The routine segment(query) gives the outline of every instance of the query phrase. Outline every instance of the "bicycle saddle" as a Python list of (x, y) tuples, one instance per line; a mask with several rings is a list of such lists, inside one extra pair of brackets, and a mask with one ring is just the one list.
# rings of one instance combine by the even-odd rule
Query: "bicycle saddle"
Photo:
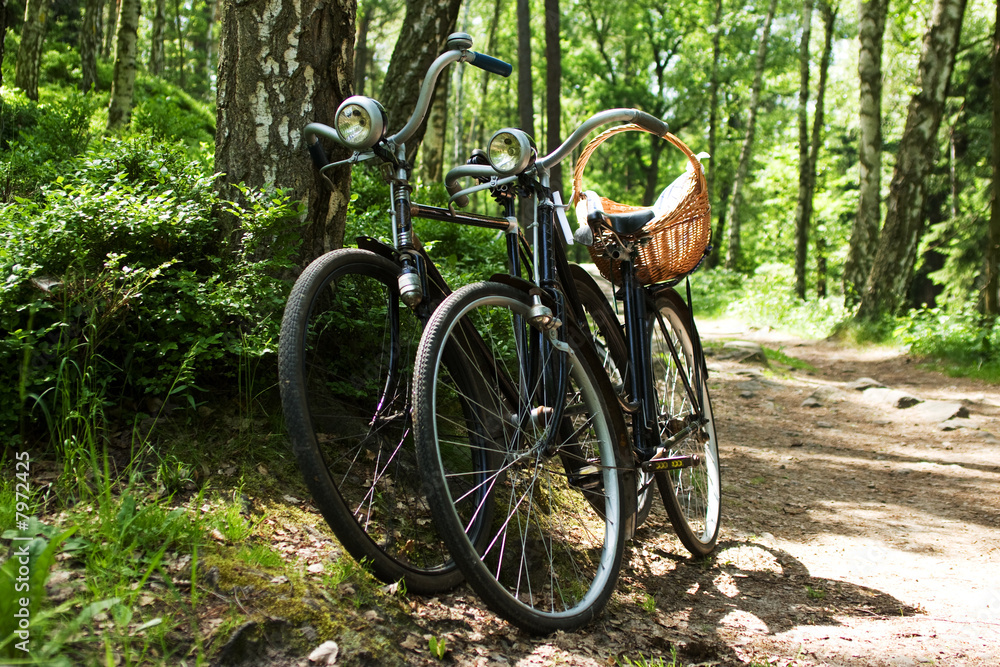
[(615, 232), (621, 235), (631, 235), (638, 232), (650, 221), (654, 218), (654, 211), (651, 209), (642, 209), (619, 214), (603, 214), (605, 218)]

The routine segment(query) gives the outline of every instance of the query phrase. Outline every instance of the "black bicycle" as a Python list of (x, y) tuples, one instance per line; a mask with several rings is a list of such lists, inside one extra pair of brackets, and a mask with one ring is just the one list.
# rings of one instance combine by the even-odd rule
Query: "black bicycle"
[[(338, 163), (330, 163), (318, 139), (323, 137), (352, 150), (350, 164), (372, 160), (383, 165), (391, 206), (392, 246), (368, 237), (357, 238), (357, 247), (331, 251), (312, 262), (297, 279), (287, 302), (280, 333), (279, 374), (283, 410), (291, 445), (315, 503), (347, 551), (385, 582), (403, 581), (411, 592), (435, 592), (456, 585), (462, 577), (434, 530), (420, 481), (411, 434), (410, 403), (413, 361), (424, 321), (450, 291), (413, 231), (413, 217), (454, 220), (504, 231), (510, 229), (511, 198), (501, 199), (502, 217), (478, 216), (411, 202), (410, 169), (405, 145), (426, 115), (438, 76), (450, 63), (465, 62), (506, 77), (512, 66), (471, 50), (473, 40), (465, 33), (451, 35), (445, 52), (433, 62), (423, 81), (416, 107), (403, 128), (387, 137), (388, 121), (381, 105), (374, 99), (358, 96), (347, 98), (336, 111), (336, 128), (313, 122), (303, 130), (314, 161), (322, 173)], [(507, 236), (512, 271), (518, 270), (517, 234)]]
[(598, 126), (618, 122), (634, 123), (659, 136), (668, 134), (664, 122), (634, 109), (601, 111), (584, 123), (553, 153), (534, 162), (519, 129), (496, 133), (487, 153), (496, 173), (517, 173), (521, 190), (528, 194), (535, 213), (529, 228), (533, 252), (530, 280), (501, 276), (457, 290), (441, 303), (425, 327), (417, 357), (413, 397), (415, 442), (436, 527), (467, 580), (490, 608), (527, 631), (544, 633), (580, 627), (600, 613), (615, 588), (626, 546), (651, 503), (650, 485), (656, 479), (679, 536), (702, 553), (714, 547), (719, 521), (718, 454), (703, 357), (688, 309), (671, 288), (634, 281), (637, 254), (643, 243), (644, 214), (607, 215), (596, 209), (586, 217), (603, 240), (605, 227), (613, 233), (605, 248), (621, 279), (626, 324), (623, 328), (592, 280), (585, 284), (567, 262), (548, 172)]

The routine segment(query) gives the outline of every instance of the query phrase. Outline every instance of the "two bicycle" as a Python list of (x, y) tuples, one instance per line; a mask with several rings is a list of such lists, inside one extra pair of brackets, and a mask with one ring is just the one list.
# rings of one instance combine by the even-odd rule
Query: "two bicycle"
[[(585, 223), (620, 287), (626, 322), (623, 327), (593, 277), (567, 261), (557, 199), (549, 187), (548, 172), (597, 128), (612, 123), (632, 123), (661, 137), (667, 134), (664, 123), (637, 110), (612, 110), (593, 115), (550, 155), (538, 158), (528, 137), (516, 129), (496, 132), (486, 153), (451, 171), (445, 181), (454, 203), (462, 204), (476, 190), (489, 190), (501, 206), (499, 217), (481, 216), (411, 203), (405, 140), (425, 115), (436, 78), (449, 63), (462, 60), (504, 75), (509, 66), (471, 51), (471, 39), (459, 32), (427, 73), (415, 111), (400, 133), (385, 137), (386, 118), (374, 99), (351, 98), (337, 111), (338, 130), (315, 124), (305, 128), (307, 137), (324, 136), (353, 149), (352, 163), (375, 158), (385, 163), (392, 205), (393, 246), (360, 238), (359, 247), (332, 252), (313, 262), (296, 282), (285, 311), (279, 355), (283, 404), (292, 445), (313, 498), (346, 549), (384, 581), (404, 580), (409, 591), (434, 594), (466, 580), (493, 610), (532, 633), (577, 628), (597, 616), (613, 592), (629, 540), (649, 513), (655, 483), (682, 542), (696, 554), (713, 549), (719, 526), (719, 465), (704, 360), (689, 309), (670, 285), (641, 283), (647, 222), (590, 209)], [(494, 228), (506, 234), (508, 272), (452, 293), (413, 233), (412, 216)], [(516, 200), (531, 210), (530, 223), (522, 230), (514, 217)], [(458, 180), (474, 177), (478, 183), (463, 190)], [(315, 161), (325, 168), (326, 158), (313, 147)]]

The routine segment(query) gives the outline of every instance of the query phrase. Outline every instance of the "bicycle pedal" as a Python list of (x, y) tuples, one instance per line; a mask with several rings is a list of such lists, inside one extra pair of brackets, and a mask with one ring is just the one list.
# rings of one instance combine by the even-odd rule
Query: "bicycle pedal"
[(693, 455), (689, 456), (680, 456), (661, 458), (654, 458), (644, 462), (640, 466), (644, 472), (664, 472), (699, 466), (702, 465), (702, 457), (698, 455)]

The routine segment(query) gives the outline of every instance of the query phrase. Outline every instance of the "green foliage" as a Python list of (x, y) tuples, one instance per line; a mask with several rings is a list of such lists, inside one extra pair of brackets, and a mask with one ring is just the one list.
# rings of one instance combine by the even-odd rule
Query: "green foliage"
[(438, 638), (432, 635), (429, 639), (428, 644), (429, 650), (432, 656), (436, 658), (439, 661), (443, 661), (447, 651), (446, 642), (444, 638)]
[(93, 97), (85, 96), (74, 90), (55, 91), (47, 102), (35, 102), (26, 98), (24, 92), (6, 87), (0, 88), (0, 151), (4, 155), (0, 165), (0, 203), (11, 201), (14, 196), (33, 196), (41, 184), (49, 182), (66, 173), (66, 163), (84, 152), (92, 140), (91, 119), (97, 104)]
[(820, 601), (826, 598), (826, 591), (822, 589), (818, 588), (813, 588), (807, 585), (806, 590), (807, 597), (812, 600)]
[(995, 321), (986, 320), (971, 307), (950, 314), (939, 308), (916, 310), (897, 320), (893, 334), (896, 340), (907, 346), (912, 354), (927, 357), (941, 363), (948, 372), (958, 375), (966, 375), (1000, 383), (1000, 328)]
[(192, 150), (192, 155), (200, 155), (209, 160), (212, 156), (208, 147), (213, 145), (215, 132), (215, 115), (213, 110), (181, 89), (157, 77), (142, 75), (136, 78), (135, 103), (132, 113), (132, 130), (141, 133), (147, 132), (155, 138), (166, 141), (179, 141)]
[[(55, 529), (44, 525), (33, 518), (24, 530), (10, 530), (3, 533), (3, 539), (13, 539), (14, 550), (0, 568), (0, 658), (23, 659), (28, 651), (22, 649), (35, 646), (45, 637), (46, 615), (39, 613), (45, 596), (45, 585), (60, 545), (74, 533), (74, 528), (57, 535)], [(52, 657), (51, 652), (43, 648), (43, 656)]]
[[(213, 178), (180, 147), (145, 136), (106, 140), (72, 163), (72, 169), (42, 188), (35, 200), (21, 199), (0, 208), (0, 273), (7, 278), (0, 286), (0, 368), (17, 382), (0, 387), (0, 421), (8, 434), (38, 430), (29, 425), (47, 414), (53, 434), (69, 415), (79, 415), (84, 425), (100, 421), (103, 406), (114, 397), (137, 402), (147, 396), (195, 407), (201, 387), (235, 378), (240, 359), (272, 357), (288, 283), (278, 277), (289, 270), (299, 241), (300, 208), (281, 193), (244, 192), (244, 206), (217, 201)], [(233, 239), (218, 238), (216, 215), (223, 207), (242, 223)], [(79, 430), (57, 433), (58, 444), (73, 436), (86, 443)]]
[(641, 654), (635, 659), (631, 659), (625, 656), (620, 656), (616, 663), (622, 667), (680, 667), (683, 663), (678, 660), (676, 647), (671, 646), (671, 659), (666, 663), (663, 657), (657, 657), (655, 658), (651, 655), (647, 658)]
[(823, 337), (829, 334), (836, 324), (848, 317), (840, 298), (830, 298), (802, 301), (794, 294), (794, 277), (792, 268), (783, 264), (770, 264), (759, 267), (751, 278), (745, 282), (743, 296), (731, 304), (726, 312), (754, 326), (778, 327), (803, 335), (814, 337)]

